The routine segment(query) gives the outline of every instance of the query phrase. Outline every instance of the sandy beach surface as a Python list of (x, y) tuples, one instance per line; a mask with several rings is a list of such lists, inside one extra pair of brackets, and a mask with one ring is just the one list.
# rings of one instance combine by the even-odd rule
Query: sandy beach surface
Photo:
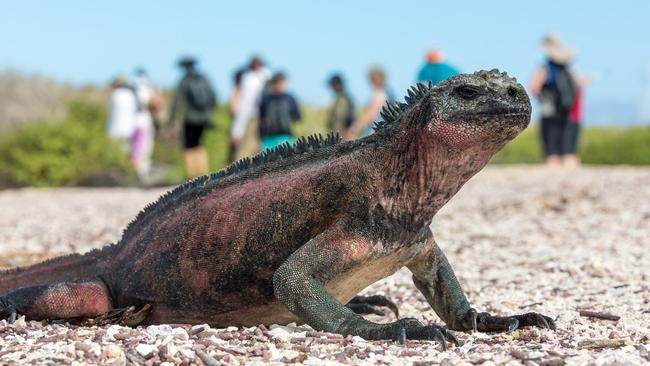
[[(0, 364), (174, 364), (223, 365), (303, 363), (308, 365), (333, 364), (378, 365), (423, 365), (442, 364), (575, 365), (642, 364), (650, 362), (650, 168), (593, 168), (553, 171), (538, 167), (489, 167), (472, 179), (435, 218), (432, 227), (438, 243), (443, 248), (474, 308), (500, 315), (537, 311), (555, 318), (558, 330), (526, 328), (507, 334), (494, 334), (454, 332), (461, 345), (444, 351), (434, 342), (409, 341), (404, 345), (317, 332), (299, 324), (219, 329), (203, 325), (165, 325), (133, 328), (118, 326), (84, 327), (19, 320), (11, 326), (0, 320)], [(113, 188), (109, 189), (69, 188), (61, 189), (27, 189), (0, 191), (0, 267), (22, 266), (51, 256), (100, 247), (119, 238), (122, 230), (141, 208), (165, 191), (158, 189)], [(409, 272), (405, 269), (363, 291), (384, 294), (400, 304), (401, 314), (428, 322), (441, 323), (412, 283)], [(617, 321), (579, 315), (582, 310), (619, 316)], [(391, 316), (370, 316), (374, 321), (393, 321)]]

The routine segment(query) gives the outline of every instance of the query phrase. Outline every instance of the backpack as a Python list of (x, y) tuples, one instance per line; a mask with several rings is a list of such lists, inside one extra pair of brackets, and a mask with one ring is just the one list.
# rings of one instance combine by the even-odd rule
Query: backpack
[(266, 136), (282, 134), (290, 134), (292, 121), (291, 112), (291, 101), (288, 96), (268, 95), (263, 102), (266, 110), (266, 115), (264, 119), (260, 121), (260, 136)]
[(555, 105), (558, 109), (566, 111), (570, 110), (575, 102), (577, 95), (577, 86), (572, 75), (566, 66), (549, 63), (548, 68), (548, 80), (547, 84), (549, 89), (554, 97)]
[(216, 96), (211, 86), (206, 78), (201, 75), (192, 75), (189, 79), (187, 87), (187, 98), (189, 106), (193, 109), (203, 111), (211, 109), (216, 105)]

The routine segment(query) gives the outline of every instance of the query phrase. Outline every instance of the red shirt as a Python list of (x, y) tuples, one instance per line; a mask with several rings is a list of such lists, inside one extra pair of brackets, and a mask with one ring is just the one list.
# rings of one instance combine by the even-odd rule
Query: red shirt
[(570, 118), (572, 123), (580, 124), (583, 116), (583, 103), (584, 105), (583, 97), (583, 93), (582, 88), (578, 87), (576, 91), (576, 97), (570, 112)]

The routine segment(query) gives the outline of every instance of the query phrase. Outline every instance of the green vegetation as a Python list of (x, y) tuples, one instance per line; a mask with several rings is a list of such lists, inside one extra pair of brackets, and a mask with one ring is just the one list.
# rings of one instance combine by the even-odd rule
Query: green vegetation
[[(579, 153), (584, 164), (605, 165), (650, 165), (650, 129), (647, 125), (623, 128), (607, 127), (595, 127), (582, 129), (579, 149)], [(492, 159), (491, 163), (502, 164), (530, 164), (541, 163), (543, 159), (541, 143), (537, 126), (531, 126), (511, 142)]]
[(69, 103), (67, 117), (62, 121), (46, 121), (42, 123), (28, 124), (0, 138), (0, 177), (10, 185), (27, 185), (39, 187), (73, 185), (100, 173), (113, 172), (124, 176), (129, 175), (128, 158), (105, 135), (106, 110), (101, 106), (77, 101)]
[[(76, 101), (69, 104), (66, 119), (27, 124), (0, 137), (0, 186), (60, 186), (80, 184), (96, 176), (107, 175), (133, 179), (127, 156), (105, 135), (106, 109), (102, 105)], [(582, 131), (580, 153), (585, 164), (605, 164), (650, 165), (650, 129), (646, 126), (624, 128), (588, 128)], [(180, 126), (163, 126), (158, 134), (154, 154), (154, 162), (166, 170), (166, 179), (170, 184), (185, 180), (180, 142)], [(534, 124), (508, 145), (491, 160), (496, 164), (535, 164), (543, 161), (538, 129)], [(216, 171), (228, 165), (230, 118), (227, 106), (220, 106), (215, 113), (215, 126), (204, 134), (204, 143), (209, 153), (211, 171)], [(306, 135), (325, 132), (325, 109), (303, 108), (304, 121), (294, 127), (295, 135)]]

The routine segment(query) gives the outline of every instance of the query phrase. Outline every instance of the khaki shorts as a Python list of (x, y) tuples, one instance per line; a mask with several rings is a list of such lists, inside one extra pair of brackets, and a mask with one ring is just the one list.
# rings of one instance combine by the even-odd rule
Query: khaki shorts
[(253, 118), (248, 121), (242, 143), (236, 151), (234, 155), (234, 160), (236, 161), (248, 156), (250, 157), (260, 152), (260, 143), (258, 133), (258, 122), (257, 118)]

